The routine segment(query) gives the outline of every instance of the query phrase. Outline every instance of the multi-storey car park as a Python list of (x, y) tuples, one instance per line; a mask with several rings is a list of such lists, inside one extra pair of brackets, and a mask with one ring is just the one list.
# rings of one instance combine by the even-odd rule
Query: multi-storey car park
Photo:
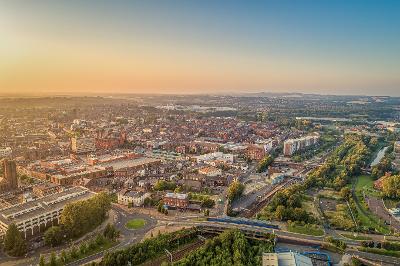
[(70, 203), (90, 198), (96, 194), (83, 187), (72, 187), (51, 195), (36, 199), (36, 200), (19, 204), (0, 210), (0, 236), (3, 237), (9, 226), (14, 223), (22, 234), (27, 238), (44, 231), (48, 227), (59, 223), (62, 211), (67, 204)]

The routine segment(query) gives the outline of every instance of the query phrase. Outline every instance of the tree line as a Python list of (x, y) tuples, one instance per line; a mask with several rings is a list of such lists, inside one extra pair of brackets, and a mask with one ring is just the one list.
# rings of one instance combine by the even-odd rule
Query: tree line
[(400, 175), (394, 175), (387, 177), (382, 183), (382, 193), (384, 197), (395, 199), (400, 199)]
[(100, 193), (89, 199), (70, 203), (65, 206), (61, 214), (60, 223), (58, 226), (52, 226), (46, 231), (44, 236), (46, 244), (53, 246), (59, 245), (60, 244), (67, 239), (79, 237), (99, 226), (104, 221), (111, 206), (111, 198), (105, 193)]
[(216, 265), (261, 265), (263, 252), (273, 252), (274, 248), (274, 239), (273, 235), (269, 235), (269, 239), (265, 241), (253, 241), (246, 239), (245, 235), (237, 229), (232, 230), (227, 230), (218, 236), (206, 241), (205, 245), (199, 249), (191, 253), (181, 260), (173, 264), (175, 266)]
[(98, 265), (116, 266), (121, 265), (138, 265), (155, 258), (165, 254), (165, 249), (172, 251), (183, 245), (193, 242), (197, 238), (197, 234), (196, 230), (192, 229), (185, 229), (180, 231), (164, 234), (160, 234), (157, 236), (146, 239), (142, 242), (132, 245), (124, 249), (106, 253), (102, 260)]
[(313, 223), (316, 221), (314, 217), (302, 208), (302, 197), (303, 197), (301, 193), (302, 189), (300, 185), (295, 185), (277, 192), (272, 199), (270, 203), (258, 217), (262, 219), (276, 219), (282, 221), (303, 221), (307, 223)]
[(319, 187), (321, 188), (325, 186), (339, 190), (351, 181), (351, 177), (361, 174), (361, 169), (367, 166), (372, 154), (371, 151), (376, 149), (378, 145), (378, 141), (376, 138), (357, 134), (346, 134), (343, 143), (337, 147), (331, 155), (327, 159), (324, 164), (313, 171), (307, 178), (306, 183), (306, 187)]
[(64, 249), (61, 253), (57, 255), (53, 252), (48, 260), (42, 255), (39, 260), (39, 266), (59, 266), (67, 264), (89, 255), (95, 253), (116, 243), (116, 241), (120, 233), (112, 224), (108, 224), (103, 231), (102, 234), (98, 234), (94, 237), (89, 240), (83, 242), (78, 246), (74, 245), (68, 249)]
[(262, 219), (269, 219), (273, 218), (283, 221), (303, 221), (307, 223), (315, 223), (316, 219), (310, 214), (302, 208), (302, 193), (307, 189), (313, 187), (330, 187), (339, 190), (347, 185), (353, 176), (360, 174), (361, 168), (365, 167), (371, 156), (371, 151), (375, 149), (378, 145), (378, 139), (355, 134), (346, 134), (343, 143), (337, 147), (327, 159), (324, 164), (317, 168), (306, 177), (306, 181), (301, 185), (296, 185), (278, 192), (273, 197), (270, 203), (258, 217)]

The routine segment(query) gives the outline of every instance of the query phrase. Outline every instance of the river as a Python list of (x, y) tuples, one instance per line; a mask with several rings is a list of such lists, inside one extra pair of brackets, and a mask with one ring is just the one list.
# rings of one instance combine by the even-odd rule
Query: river
[(370, 166), (372, 167), (378, 164), (384, 156), (387, 149), (388, 149), (388, 145), (387, 147), (382, 148), (377, 154), (375, 158), (371, 164)]

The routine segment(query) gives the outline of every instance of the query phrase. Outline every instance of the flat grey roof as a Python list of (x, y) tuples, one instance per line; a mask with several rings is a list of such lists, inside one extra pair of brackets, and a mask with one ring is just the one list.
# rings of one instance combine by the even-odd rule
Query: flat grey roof
[(16, 205), (0, 210), (0, 221), (8, 225), (12, 223), (18, 223), (25, 220), (35, 216), (39, 216), (40, 214), (50, 212), (64, 206), (69, 203), (77, 201), (86, 199), (91, 197), (96, 194), (83, 187), (72, 187), (61, 192), (46, 196), (35, 200), (30, 202), (23, 203)]
[(114, 170), (117, 170), (127, 168), (134, 167), (160, 161), (159, 159), (150, 158), (142, 157), (144, 158), (129, 159), (119, 160), (111, 162), (104, 163), (100, 164), (101, 166), (106, 167), (113, 167)]

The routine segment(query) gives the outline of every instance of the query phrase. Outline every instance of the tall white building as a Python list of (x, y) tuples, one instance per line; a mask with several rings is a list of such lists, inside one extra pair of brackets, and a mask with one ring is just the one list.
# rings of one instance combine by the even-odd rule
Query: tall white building
[(305, 149), (307, 147), (314, 145), (318, 142), (319, 138), (319, 135), (310, 135), (312, 136), (307, 136), (295, 139), (289, 139), (284, 142), (284, 149), (283, 151), (285, 156), (290, 156), (297, 151)]

